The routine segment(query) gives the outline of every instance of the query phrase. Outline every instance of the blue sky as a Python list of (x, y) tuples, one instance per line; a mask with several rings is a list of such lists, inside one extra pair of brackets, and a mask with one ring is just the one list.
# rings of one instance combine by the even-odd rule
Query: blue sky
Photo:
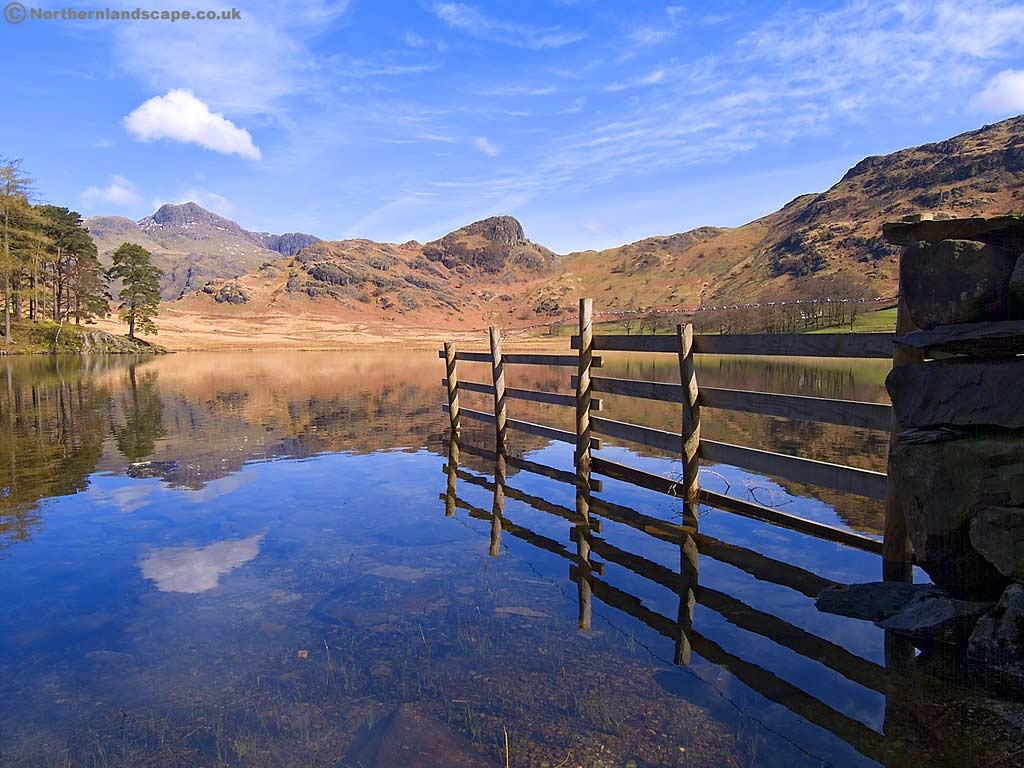
[(522, 220), (528, 236), (560, 252), (605, 247), (703, 225), (735, 226), (770, 212), (801, 193), (825, 190), (860, 158), (947, 137), (1024, 111), (1024, 4), (1000, 0), (825, 2), (665, 2), (356, 0), (132, 2), (41, 4), (37, 8), (239, 9), (241, 21), (46, 21), (0, 24), (0, 42), (9, 65), (0, 124), (0, 155), (22, 159), (42, 198), (83, 212), (142, 218), (162, 203), (193, 200), (252, 229), (392, 241), (427, 240), (487, 215), (512, 214)]

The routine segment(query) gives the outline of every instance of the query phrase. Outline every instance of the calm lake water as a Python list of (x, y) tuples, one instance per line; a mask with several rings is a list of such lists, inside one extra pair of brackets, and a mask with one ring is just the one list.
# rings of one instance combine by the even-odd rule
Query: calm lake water
[[(857, 766), (884, 763), (900, 726), (886, 700), (884, 637), (872, 624), (818, 613), (810, 596), (827, 583), (878, 580), (881, 566), (874, 556), (713, 510), (701, 509), (697, 572), (682, 589), (680, 542), (648, 535), (629, 523), (644, 518), (678, 523), (682, 509), (674, 499), (608, 480), (593, 511), (603, 526), (593, 543), (594, 575), (583, 580), (577, 565), (573, 487), (511, 463), (496, 475), (495, 461), (472, 447), (493, 447), (493, 433), (467, 422), (457, 463), (448, 456), (440, 362), (435, 353), (194, 353), (151, 359), (0, 359), (0, 765), (7, 766), (746, 766)], [(740, 360), (700, 360), (701, 384), (885, 402), (884, 364)], [(706, 411), (704, 436), (884, 470), (886, 434)], [(707, 467), (702, 484), (831, 524), (877, 536), (882, 522), (880, 505), (719, 467)], [(679, 408), (605, 397), (608, 416), (678, 431)], [(513, 432), (511, 453), (517, 458), (571, 471), (571, 447)], [(607, 359), (604, 375), (678, 381), (676, 366), (625, 356)], [(661, 474), (680, 473), (679, 461), (608, 441), (601, 455)], [(508, 385), (568, 391), (568, 370), (515, 368)], [(569, 427), (572, 414), (513, 400), (511, 416)], [(584, 592), (592, 592), (590, 629), (579, 629)], [(467, 364), (461, 378), (484, 381), (488, 370)], [(485, 397), (463, 405), (488, 410)]]

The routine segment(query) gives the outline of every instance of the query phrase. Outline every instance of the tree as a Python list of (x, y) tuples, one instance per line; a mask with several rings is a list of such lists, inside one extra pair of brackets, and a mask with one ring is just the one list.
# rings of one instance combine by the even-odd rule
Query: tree
[(4, 338), (6, 343), (11, 344), (11, 319), (15, 304), (16, 281), (19, 274), (20, 251), (33, 232), (29, 222), (32, 210), (27, 198), (32, 189), (32, 179), (23, 173), (20, 167), (21, 160), (10, 160), (0, 157), (0, 252), (0, 273), (4, 302)]
[(113, 264), (108, 273), (110, 278), (122, 280), (122, 287), (119, 293), (119, 308), (122, 320), (129, 325), (128, 338), (134, 339), (136, 330), (142, 333), (156, 334), (157, 330), (153, 318), (157, 315), (160, 298), (159, 279), (162, 274), (160, 269), (151, 264), (149, 252), (139, 245), (125, 242), (113, 253)]
[[(73, 315), (76, 323), (91, 322), (95, 316), (106, 316), (108, 312), (106, 278), (100, 265), (95, 244), (84, 227), (81, 217), (77, 212), (61, 207), (45, 205), (37, 207), (45, 220), (43, 229), (50, 241), (49, 260), (52, 275), (53, 305), (53, 321), (60, 322)], [(33, 271), (33, 284), (37, 280)]]

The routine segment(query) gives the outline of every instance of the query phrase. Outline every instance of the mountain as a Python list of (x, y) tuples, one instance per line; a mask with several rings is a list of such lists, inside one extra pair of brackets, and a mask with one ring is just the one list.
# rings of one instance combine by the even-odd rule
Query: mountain
[(599, 311), (691, 308), (792, 298), (890, 296), (897, 292), (898, 250), (882, 240), (881, 223), (914, 214), (961, 217), (1003, 214), (1024, 209), (1024, 115), (938, 142), (860, 161), (826, 192), (802, 195), (775, 212), (735, 228), (702, 227), (678, 234), (654, 237), (614, 248), (558, 255), (528, 240), (518, 220), (503, 215), (476, 222), (426, 244), (413, 241), (399, 245), (362, 240), (304, 243), (299, 236), (283, 236), (277, 242), (287, 255), (268, 260), (266, 246), (273, 244), (207, 212), (204, 227), (189, 223), (194, 212), (173, 211), (173, 225), (140, 223), (139, 234), (184, 251), (200, 231), (214, 242), (237, 243), (242, 235), (258, 238), (263, 259), (257, 270), (203, 283), (193, 277), (187, 284), (198, 288), (174, 304), (176, 313), (229, 318), (320, 318), (325, 322), (396, 322), (427, 328), (478, 328), (492, 323), (511, 328), (573, 317), (579, 296), (597, 298)]
[(360, 239), (312, 243), (293, 256), (265, 263), (255, 272), (238, 278), (209, 281), (201, 290), (177, 303), (175, 308), (213, 303), (231, 305), (246, 305), (244, 312), (258, 314), (275, 308), (298, 312), (305, 308), (315, 312), (348, 319), (385, 319), (407, 314), (418, 317), (462, 315), (481, 316), (492, 302), (499, 302), (510, 313), (515, 297), (527, 286), (551, 278), (558, 258), (551, 251), (528, 240), (518, 220), (506, 215), (478, 221), (426, 244), (411, 241), (400, 245)]
[(154, 263), (164, 271), (161, 294), (166, 299), (172, 299), (201, 288), (211, 279), (239, 276), (255, 269), (265, 262), (296, 253), (304, 247), (319, 240), (311, 235), (296, 233), (281, 235), (249, 232), (236, 223), (190, 203), (163, 205), (153, 214), (137, 222), (121, 217), (94, 217), (86, 220), (85, 224), (96, 243), (102, 259), (108, 262), (113, 251), (124, 242), (138, 243), (152, 253)]
[(880, 225), (913, 214), (962, 217), (994, 215), (1024, 210), (1024, 116), (1018, 116), (950, 139), (861, 160), (826, 192), (799, 196), (776, 212), (737, 228), (704, 227), (676, 235), (650, 238), (617, 248), (568, 254), (562, 261), (563, 274), (527, 297), (533, 306), (546, 300), (569, 306), (582, 291), (598, 299), (605, 309), (705, 306), (819, 296), (896, 295), (899, 249), (884, 242)]

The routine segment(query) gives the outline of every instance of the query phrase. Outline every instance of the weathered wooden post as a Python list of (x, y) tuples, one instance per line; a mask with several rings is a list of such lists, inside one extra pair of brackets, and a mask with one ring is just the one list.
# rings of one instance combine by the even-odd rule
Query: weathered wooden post
[(456, 350), (454, 342), (444, 342), (444, 351), (446, 366), (446, 383), (452, 439), (459, 434), (461, 427), (460, 422)]
[(683, 473), (684, 525), (696, 526), (699, 488), (700, 411), (699, 404), (699, 394), (693, 352), (693, 324), (677, 325), (679, 365), (682, 389), (682, 451)]
[(684, 531), (680, 545), (680, 578), (678, 586), (679, 598), (678, 619), (677, 624), (680, 635), (676, 638), (675, 661), (676, 665), (686, 665), (690, 664), (692, 651), (689, 636), (692, 631), (696, 590), (698, 582), (698, 549), (694, 537)]
[(592, 395), (591, 370), (593, 354), (593, 299), (583, 298), (579, 304), (579, 351), (576, 394), (576, 444), (574, 454), (574, 463), (576, 471), (577, 552), (580, 577), (578, 581), (579, 629), (589, 630), (592, 622), (592, 596), (590, 552), (591, 552), (589, 511), (591, 458), (591, 431), (590, 412)]
[(591, 430), (590, 413), (592, 395), (591, 372), (593, 353), (593, 299), (580, 299), (579, 310), (579, 357), (576, 393), (576, 446), (574, 457), (578, 478), (582, 469), (587, 481), (586, 491), (589, 491)]
[(507, 449), (507, 432), (506, 395), (504, 373), (504, 366), (501, 348), (500, 329), (492, 326), (489, 330), (493, 385), (495, 390), (494, 395), (494, 407), (496, 438), (496, 452), (503, 455)]
[(445, 469), (447, 480), (445, 499), (445, 513), (447, 517), (454, 517), (456, 513), (457, 483), (457, 475), (460, 458), (459, 436), (453, 431), (449, 439), (448, 461)]
[(491, 520), (490, 543), (489, 555), (495, 559), (500, 556), (505, 493), (506, 473), (506, 457), (504, 452), (498, 452), (496, 458), (494, 481), (494, 488)]
[[(900, 506), (895, 486), (892, 480), (894, 475), (892, 471), (893, 451), (900, 428), (894, 408), (890, 432), (888, 477), (882, 552), (882, 575), (884, 580), (912, 582), (912, 547), (909, 537), (904, 511)], [(893, 367), (916, 364), (921, 362), (924, 358), (922, 351), (896, 344), (893, 355)], [(898, 300), (897, 310), (896, 335), (901, 336), (918, 329), (911, 318), (905, 302), (901, 296)]]

